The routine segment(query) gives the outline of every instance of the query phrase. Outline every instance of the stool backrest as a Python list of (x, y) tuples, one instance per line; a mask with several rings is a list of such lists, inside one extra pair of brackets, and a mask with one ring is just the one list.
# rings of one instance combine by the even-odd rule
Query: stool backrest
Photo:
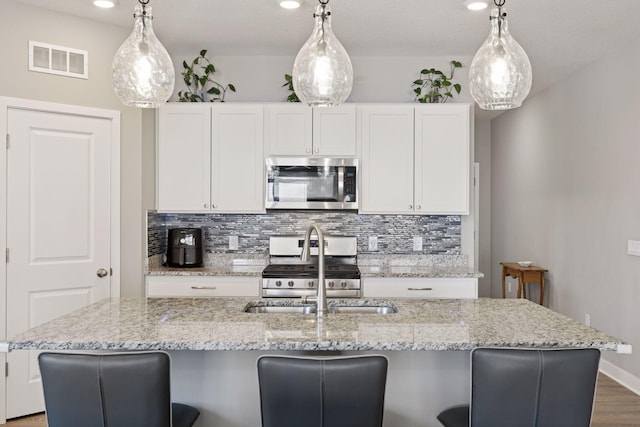
[(388, 361), (385, 356), (373, 355), (369, 356), (331, 358), (312, 358), (273, 356), (263, 356), (258, 359), (262, 422), (262, 427), (382, 427), (384, 399)]
[(591, 420), (600, 355), (600, 350), (594, 349), (538, 350), (480, 348), (473, 350), (471, 356), (472, 381), (470, 417), (470, 426), (475, 427), (588, 427)]
[(41, 353), (38, 358), (42, 378), (48, 427), (137, 427), (144, 426), (171, 427), (170, 372), (170, 359), (167, 353), (160, 352), (144, 353), (86, 354)]

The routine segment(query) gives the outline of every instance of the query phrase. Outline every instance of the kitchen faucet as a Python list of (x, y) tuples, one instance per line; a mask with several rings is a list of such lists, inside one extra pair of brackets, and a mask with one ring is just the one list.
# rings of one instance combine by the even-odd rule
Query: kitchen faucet
[[(317, 318), (322, 318), (327, 312), (327, 310), (325, 276), (325, 261), (324, 248), (325, 244), (324, 235), (322, 231), (316, 223), (309, 225), (306, 231), (302, 252), (300, 256), (301, 261), (306, 262), (310, 261), (310, 243), (312, 231), (316, 232), (318, 239), (318, 275), (317, 296), (315, 297)], [(304, 298), (304, 301), (312, 300), (315, 298), (311, 297), (312, 298)]]

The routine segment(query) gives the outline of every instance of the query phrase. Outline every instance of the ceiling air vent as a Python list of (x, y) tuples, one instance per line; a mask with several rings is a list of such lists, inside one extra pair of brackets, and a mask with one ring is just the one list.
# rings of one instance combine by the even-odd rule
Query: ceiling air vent
[(29, 41), (29, 71), (40, 72), (78, 78), (88, 79), (88, 52), (81, 50), (32, 41)]

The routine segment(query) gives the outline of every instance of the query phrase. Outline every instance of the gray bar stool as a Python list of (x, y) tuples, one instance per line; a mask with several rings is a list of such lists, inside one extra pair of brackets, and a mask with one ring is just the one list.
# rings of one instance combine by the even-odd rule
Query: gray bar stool
[(263, 356), (258, 359), (258, 371), (260, 391), (262, 427), (382, 427), (384, 400), (388, 362), (386, 357), (378, 355), (370, 356), (318, 358), (279, 356)]
[(104, 354), (77, 354), (44, 352), (38, 358), (42, 378), (48, 427), (105, 427), (109, 426), (126, 427), (152, 426), (157, 427), (192, 427), (200, 413), (197, 409), (187, 405), (176, 403), (171, 404), (170, 395), (170, 359), (168, 353), (158, 352)]
[(591, 420), (600, 355), (600, 351), (596, 349), (556, 349), (542, 350), (481, 348), (471, 351), (471, 404), (448, 409), (439, 414), (437, 418), (444, 427), (559, 427), (588, 427)]

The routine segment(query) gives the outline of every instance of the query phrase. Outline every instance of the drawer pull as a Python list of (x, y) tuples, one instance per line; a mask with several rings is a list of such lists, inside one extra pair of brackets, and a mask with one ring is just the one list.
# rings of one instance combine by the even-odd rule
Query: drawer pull
[(191, 289), (196, 290), (216, 290), (216, 287), (206, 286), (191, 286)]
[(413, 288), (408, 288), (409, 291), (430, 291), (434, 289), (429, 287), (425, 288), (415, 288), (411, 287)]

